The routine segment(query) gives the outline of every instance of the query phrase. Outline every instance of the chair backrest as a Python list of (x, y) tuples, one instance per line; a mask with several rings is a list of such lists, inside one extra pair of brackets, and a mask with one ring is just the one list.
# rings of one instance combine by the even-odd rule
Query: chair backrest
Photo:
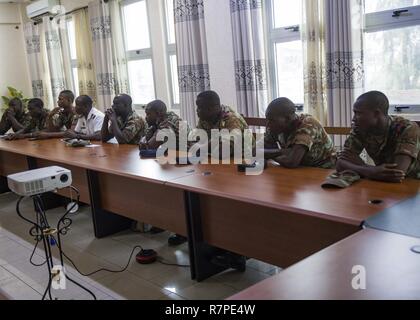
[(326, 132), (331, 135), (349, 135), (351, 131), (351, 128), (343, 127), (325, 127)]
[(258, 118), (244, 117), (245, 120), (248, 125), (251, 126), (266, 127), (266, 119), (264, 118)]
[[(331, 135), (349, 135), (351, 130), (351, 128), (341, 127), (325, 127), (326, 132)], [(244, 117), (245, 120), (249, 126), (267, 127), (266, 126), (266, 119), (262, 118), (258, 118)]]

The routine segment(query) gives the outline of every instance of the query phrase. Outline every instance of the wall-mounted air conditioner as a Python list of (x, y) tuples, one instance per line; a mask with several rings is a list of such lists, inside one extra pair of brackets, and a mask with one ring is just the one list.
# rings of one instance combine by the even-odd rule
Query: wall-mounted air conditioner
[(58, 8), (56, 7), (60, 5), (59, 0), (37, 0), (30, 4), (26, 7), (27, 16), (31, 19), (35, 19), (42, 16), (55, 14), (58, 12), (53, 12)]

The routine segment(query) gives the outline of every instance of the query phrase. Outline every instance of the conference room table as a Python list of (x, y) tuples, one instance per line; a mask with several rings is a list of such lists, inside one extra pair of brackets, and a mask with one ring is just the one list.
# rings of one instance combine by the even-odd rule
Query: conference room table
[(410, 237), (398, 234), (372, 229), (365, 229), (300, 262), (276, 275), (261, 282), (229, 298), (229, 300), (391, 300), (400, 299), (409, 300), (420, 299), (420, 238)]
[[(251, 176), (238, 172), (236, 165), (161, 165), (154, 159), (140, 159), (137, 146), (118, 145), (97, 143), (93, 148), (68, 148), (59, 139), (42, 141), (0, 141), (0, 176), (52, 165), (60, 165), (72, 171), (73, 185), (81, 191), (81, 200), (91, 206), (95, 235), (100, 238), (128, 228), (132, 220), (141, 221), (179, 234), (188, 236), (192, 278), (201, 281), (223, 270), (210, 262), (213, 255), (226, 250), (286, 268), (360, 231), (365, 220), (419, 193), (420, 181), (408, 179), (401, 184), (392, 184), (363, 180), (346, 189), (322, 189), (321, 184), (332, 171), (315, 168), (301, 168), (292, 171), (272, 164), (260, 175)], [(58, 193), (68, 197), (62, 190)]]

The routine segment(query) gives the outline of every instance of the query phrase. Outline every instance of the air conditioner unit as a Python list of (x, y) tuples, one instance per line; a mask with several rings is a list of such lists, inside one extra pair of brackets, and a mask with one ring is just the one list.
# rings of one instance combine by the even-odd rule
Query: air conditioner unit
[(60, 5), (59, 0), (39, 0), (29, 4), (26, 8), (26, 10), (28, 18), (33, 19), (46, 15), (52, 15), (57, 14), (57, 9), (59, 5)]

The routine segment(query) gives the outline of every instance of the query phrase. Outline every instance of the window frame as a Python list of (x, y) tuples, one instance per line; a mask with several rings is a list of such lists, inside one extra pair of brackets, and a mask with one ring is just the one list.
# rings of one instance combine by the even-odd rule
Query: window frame
[[(174, 39), (175, 43), (169, 43), (169, 20), (168, 13), (169, 15), (167, 4), (167, 0), (162, 0), (164, 15), (165, 26), (164, 31), (164, 35), (166, 51), (167, 73), (168, 80), (169, 84), (169, 94), (171, 101), (171, 105), (173, 109), (178, 110), (180, 109), (180, 102), (175, 104), (174, 88), (174, 84), (172, 78), (172, 74), (171, 61), (170, 57), (174, 55), (177, 60), (177, 54), (176, 39)], [(180, 97), (180, 90), (179, 95)], [(179, 89), (179, 84), (178, 87)]]
[[(275, 47), (277, 43), (283, 43), (302, 40), (300, 29), (301, 25), (297, 25), (283, 26), (275, 29), (275, 23), (273, 7), (274, 8), (273, 0), (266, 0), (265, 5), (264, 15), (265, 13), (266, 42), (268, 61), (268, 75), (271, 88), (270, 90), (271, 100), (280, 96), (278, 88), (277, 77), (277, 72), (278, 68), (276, 60), (276, 49)], [(304, 111), (304, 101), (297, 103), (298, 111)], [(303, 74), (302, 75), (302, 81), (304, 81)]]
[[(77, 80), (77, 83), (73, 73), (75, 68), (77, 73), (77, 70), (78, 66), (77, 51), (76, 52), (76, 59), (72, 59), (71, 54), (70, 55), (70, 64), (72, 71), (71, 77), (72, 79), (74, 89), (74, 93), (77, 97), (80, 94), (79, 89), (79, 84)], [(72, 15), (70, 15), (65, 17), (66, 29), (68, 41), (69, 48), (71, 48), (70, 37), (70, 33), (69, 22), (73, 22), (73, 26), (75, 29), (74, 23), (74, 19)], [(76, 42), (74, 45), (76, 46)]]
[[(147, 0), (122, 0), (120, 3), (120, 11), (121, 19), (123, 26), (123, 33), (124, 49), (126, 54), (127, 64), (132, 61), (147, 60), (151, 59), (152, 67), (153, 79), (154, 93), (155, 99), (157, 95), (156, 82), (156, 73), (153, 61), (154, 61), (153, 48), (153, 41), (151, 33), (150, 16), (148, 8)], [(144, 1), (146, 5), (146, 11), (148, 19), (148, 30), (150, 42), (150, 47), (145, 49), (127, 50), (127, 36), (125, 19), (124, 14), (124, 7), (142, 1)], [(145, 109), (146, 104), (150, 101), (146, 101), (146, 102), (138, 104), (139, 103), (133, 103), (133, 107), (136, 108)], [(128, 87), (131, 95), (132, 93), (131, 84), (128, 80)]]
[[(408, 7), (400, 7), (392, 9), (374, 12), (366, 13), (364, 15), (364, 33), (372, 33), (384, 31), (388, 31), (407, 27), (420, 26), (420, 5), (415, 5)], [(390, 104), (391, 109), (391, 113), (401, 114), (405, 115), (409, 115), (409, 113), (400, 113), (402, 112), (397, 110), (402, 107), (403, 109), (413, 107), (416, 109), (420, 107), (420, 104)], [(400, 15), (394, 16), (397, 12), (403, 10), (408, 10), (408, 12), (401, 12)]]

